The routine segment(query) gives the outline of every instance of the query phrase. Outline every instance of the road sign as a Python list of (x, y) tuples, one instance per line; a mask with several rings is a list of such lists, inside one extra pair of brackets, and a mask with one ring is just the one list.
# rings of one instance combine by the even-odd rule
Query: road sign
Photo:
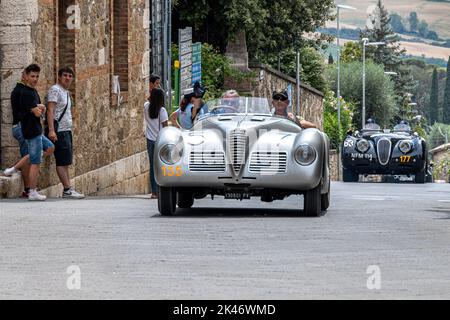
[(188, 68), (183, 68), (180, 73), (180, 80), (182, 81), (188, 79), (192, 77), (191, 68), (192, 67), (186, 67)]
[(179, 40), (180, 44), (182, 42), (192, 41), (192, 27), (187, 27), (184, 29), (180, 29), (179, 32)]
[(197, 73), (201, 73), (202, 69), (201, 63), (196, 63), (192, 65), (192, 72), (193, 74)]
[(179, 30), (179, 50), (180, 72), (180, 91), (182, 92), (187, 88), (191, 87), (192, 71), (192, 27), (187, 27), (187, 28)]
[(192, 52), (195, 53), (201, 52), (201, 43), (199, 42), (195, 43), (193, 43), (192, 46)]
[(180, 60), (181, 66), (182, 68), (191, 66), (192, 64), (192, 55), (193, 54), (190, 53), (180, 56)]
[(192, 53), (192, 49), (191, 42), (189, 41), (181, 43), (180, 44), (180, 55), (184, 55), (187, 54)]
[(201, 83), (201, 74), (196, 74), (192, 76), (192, 84), (196, 84), (194, 83), (197, 82)]
[(192, 83), (193, 85), (196, 81), (201, 82), (202, 73), (201, 58), (201, 44), (202, 43), (198, 42), (192, 45)]

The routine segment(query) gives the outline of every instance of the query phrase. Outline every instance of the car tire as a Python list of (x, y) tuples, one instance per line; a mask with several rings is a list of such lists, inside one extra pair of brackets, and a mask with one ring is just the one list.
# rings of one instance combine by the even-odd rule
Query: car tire
[(415, 175), (415, 183), (417, 183), (421, 184), (425, 183), (425, 181), (426, 173), (424, 169), (423, 171), (417, 172)]
[(346, 182), (358, 182), (359, 180), (359, 174), (347, 169), (343, 169), (343, 181)]
[(327, 210), (330, 204), (330, 182), (329, 184), (327, 193), (323, 194), (321, 194), (321, 210), (323, 211)]
[(192, 193), (190, 192), (177, 192), (177, 204), (179, 208), (188, 209), (192, 207), (194, 203), (194, 198)]
[(160, 185), (159, 189), (158, 200), (158, 209), (161, 215), (166, 216), (170, 216), (174, 214), (176, 210), (176, 192), (172, 189), (174, 188), (165, 187), (161, 187)]
[(304, 198), (304, 208), (303, 212), (304, 216), (312, 217), (316, 217), (320, 216), (321, 212), (321, 185), (319, 184), (318, 186), (313, 189), (306, 192), (305, 191)]

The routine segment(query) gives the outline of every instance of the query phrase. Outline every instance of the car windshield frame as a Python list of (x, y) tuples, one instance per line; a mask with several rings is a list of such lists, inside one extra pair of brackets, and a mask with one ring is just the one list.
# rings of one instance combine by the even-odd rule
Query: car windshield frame
[(366, 124), (362, 130), (363, 131), (381, 131), (381, 127), (377, 124), (375, 123), (370, 123)]
[(405, 124), (397, 124), (395, 127), (394, 125), (393, 132), (404, 132), (408, 133), (412, 131), (411, 127), (409, 125)]
[(201, 115), (200, 114), (199, 120), (209, 116), (220, 116), (249, 114), (269, 116), (272, 116), (272, 114), (269, 102), (267, 98), (253, 97), (239, 97), (237, 98), (223, 98), (208, 100), (205, 104), (208, 111)]

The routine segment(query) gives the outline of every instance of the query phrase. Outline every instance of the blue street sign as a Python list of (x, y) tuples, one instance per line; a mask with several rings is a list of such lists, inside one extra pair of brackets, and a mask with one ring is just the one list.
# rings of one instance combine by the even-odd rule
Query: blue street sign
[(196, 63), (192, 65), (192, 74), (201, 73), (202, 69), (201, 63)]
[(194, 74), (192, 78), (192, 85), (196, 84), (195, 83), (195, 82), (199, 81), (197, 82), (201, 83), (201, 74)]

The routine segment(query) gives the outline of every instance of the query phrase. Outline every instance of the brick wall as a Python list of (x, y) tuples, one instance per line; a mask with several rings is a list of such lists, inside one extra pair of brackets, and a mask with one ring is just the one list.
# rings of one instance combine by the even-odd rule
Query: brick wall
[[(76, 80), (72, 92), (75, 99), (74, 120), (74, 164), (70, 170), (70, 174), (83, 193), (93, 194), (92, 184), (84, 183), (85, 178), (77, 178), (96, 173), (98, 188), (94, 193), (99, 193), (104, 186), (112, 187), (96, 172), (126, 158), (132, 158), (146, 150), (146, 142), (142, 133), (143, 107), (147, 93), (147, 86), (144, 71), (149, 69), (149, 61), (143, 57), (149, 49), (149, 29), (143, 18), (149, 7), (149, 0), (98, 0), (94, 1), (56, 0), (25, 0), (36, 5), (32, 11), (33, 19), (26, 16), (27, 25), (21, 26), (16, 33), (9, 41), (14, 42), (5, 61), (5, 68), (1, 69), (2, 79), (1, 106), (2, 122), (7, 123), (2, 128), (2, 139), (1, 143), (2, 159), (1, 167), (11, 166), (18, 158), (17, 144), (10, 135), (11, 113), (9, 103), (9, 95), (23, 67), (32, 62), (38, 63), (42, 69), (38, 90), (43, 99), (49, 87), (55, 83), (58, 66), (71, 65), (76, 71)], [(121, 39), (119, 47), (126, 56), (128, 70), (123, 77), (126, 81), (129, 95), (124, 103), (117, 105), (117, 96), (112, 94), (112, 78), (115, 73), (114, 66), (114, 39)], [(41, 168), (39, 187), (43, 189), (59, 184), (53, 158), (45, 160)], [(9, 17), (16, 22), (22, 12), (17, 12), (18, 2), (11, 0), (1, 0), (0, 17)], [(78, 5), (80, 16), (78, 29), (68, 29), (66, 23), (74, 12), (67, 13), (67, 8), (74, 3)], [(114, 2), (120, 7), (119, 16), (127, 18), (127, 31), (120, 29), (118, 35), (114, 27)], [(125, 173), (115, 178), (104, 177), (120, 185), (120, 177), (131, 177), (129, 181), (139, 181), (139, 187), (133, 190), (143, 192), (142, 178)], [(0, 19), (0, 44), (4, 28), (1, 23), (8, 20)], [(127, 182), (127, 190), (132, 191), (131, 182)], [(138, 175), (147, 175), (142, 169)], [(14, 52), (20, 54), (20, 59), (15, 57)], [(127, 41), (127, 45), (123, 46), (123, 41)]]

